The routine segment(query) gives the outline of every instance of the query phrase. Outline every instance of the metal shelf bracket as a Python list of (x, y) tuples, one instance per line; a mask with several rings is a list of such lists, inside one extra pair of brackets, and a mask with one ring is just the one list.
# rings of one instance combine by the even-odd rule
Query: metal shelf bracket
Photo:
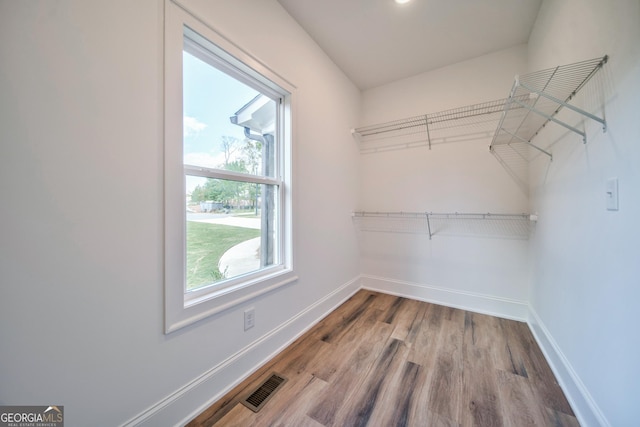
[[(583, 142), (586, 143), (586, 133), (556, 118), (552, 115), (548, 115), (529, 105), (514, 98), (513, 101), (522, 107), (527, 109), (532, 112), (548, 120), (548, 121), (552, 121), (582, 136)], [(531, 145), (528, 141), (524, 141), (524, 139), (517, 136), (510, 132), (507, 132), (511, 135), (517, 138), (522, 141), (527, 143)], [(533, 146), (537, 149), (538, 147)], [(505, 130), (504, 128), (501, 129)]]
[(530, 92), (546, 98), (558, 104), (563, 107), (570, 109), (584, 116), (589, 118), (602, 124), (604, 133), (607, 130), (606, 119), (598, 117), (586, 111), (554, 97), (542, 91), (537, 90), (524, 83), (518, 81), (517, 84)]

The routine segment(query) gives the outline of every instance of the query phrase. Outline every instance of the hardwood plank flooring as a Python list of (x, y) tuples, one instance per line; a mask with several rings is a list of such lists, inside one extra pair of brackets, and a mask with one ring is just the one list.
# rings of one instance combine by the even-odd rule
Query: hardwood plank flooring
[[(189, 423), (189, 427), (234, 426), (306, 426), (310, 427), (347, 426), (561, 426), (574, 427), (579, 425), (577, 420), (526, 324), (375, 292), (363, 290), (357, 293), (267, 364)], [(240, 403), (275, 371), (289, 379), (257, 414)]]

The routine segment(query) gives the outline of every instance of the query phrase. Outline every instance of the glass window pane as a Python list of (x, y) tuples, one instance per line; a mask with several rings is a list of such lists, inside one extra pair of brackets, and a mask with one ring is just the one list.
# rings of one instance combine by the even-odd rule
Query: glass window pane
[(275, 245), (276, 221), (276, 201), (277, 186), (191, 176), (187, 176), (186, 253), (186, 274), (187, 292), (228, 279), (257, 271), (278, 262)]
[(276, 135), (277, 106), (275, 101), (187, 52), (183, 52), (183, 158), (184, 164), (235, 171), (270, 177), (275, 177), (275, 164), (274, 140)]

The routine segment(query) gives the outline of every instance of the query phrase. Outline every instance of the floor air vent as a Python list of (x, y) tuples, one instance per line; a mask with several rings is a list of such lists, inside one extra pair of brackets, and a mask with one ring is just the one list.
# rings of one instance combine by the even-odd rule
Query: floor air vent
[(258, 412), (274, 394), (287, 380), (287, 379), (280, 375), (275, 373), (273, 373), (271, 377), (266, 380), (262, 385), (241, 402), (245, 406), (254, 412)]

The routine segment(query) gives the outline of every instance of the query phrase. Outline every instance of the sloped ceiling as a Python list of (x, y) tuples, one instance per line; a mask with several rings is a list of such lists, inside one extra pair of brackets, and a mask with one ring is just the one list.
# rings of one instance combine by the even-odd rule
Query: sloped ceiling
[(277, 0), (285, 9), (307, 32), (357, 86), (363, 90), (527, 42), (542, 0), (412, 0), (408, 4), (398, 5), (392, 0)]

